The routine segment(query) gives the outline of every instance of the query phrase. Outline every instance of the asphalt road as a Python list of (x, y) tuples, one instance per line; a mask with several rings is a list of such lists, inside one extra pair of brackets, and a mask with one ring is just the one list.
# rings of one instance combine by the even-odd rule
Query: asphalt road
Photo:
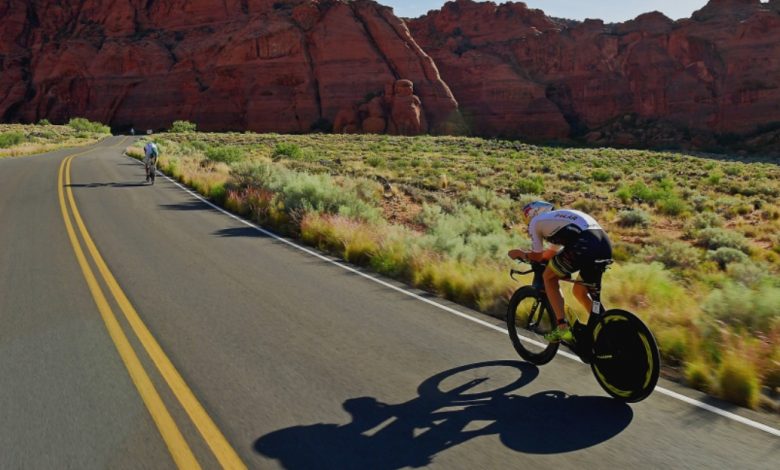
[[(780, 437), (658, 393), (638, 405), (622, 405), (603, 394), (586, 366), (561, 356), (540, 369), (519, 361), (505, 335), (362, 277), (265, 235), (209, 207), (161, 177), (154, 186), (143, 185), (143, 168), (120, 153), (128, 141), (115, 136), (94, 147), (0, 161), (0, 468), (192, 468), (195, 461), (202, 467), (385, 469), (428, 466), (442, 468), (702, 468), (775, 469), (780, 458)], [(779, 429), (777, 417), (731, 408), (741, 415)], [(702, 397), (662, 380), (659, 384), (697, 399)], [(467, 315), (500, 326), (497, 321), (456, 306)]]

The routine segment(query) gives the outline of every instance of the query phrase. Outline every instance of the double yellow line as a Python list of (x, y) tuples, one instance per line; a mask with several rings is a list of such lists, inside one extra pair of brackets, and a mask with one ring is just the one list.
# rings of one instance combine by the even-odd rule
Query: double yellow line
[[(229, 469), (246, 469), (245, 465), (206, 412), (145, 325), (111, 273), (87, 230), (76, 204), (71, 187), (70, 167), (75, 157), (97, 150), (94, 149), (69, 156), (61, 163), (58, 174), (58, 195), (61, 210), (67, 233), (87, 284), (108, 331), (130, 376), (156, 425), (177, 466), (184, 469), (201, 469), (200, 465), (164, 403), (119, 323), (85, 254), (81, 243), (85, 245), (88, 252), (101, 277), (141, 344), (211, 450), (222, 467)], [(71, 216), (81, 236), (80, 243)], [(123, 144), (125, 138), (112, 147)]]

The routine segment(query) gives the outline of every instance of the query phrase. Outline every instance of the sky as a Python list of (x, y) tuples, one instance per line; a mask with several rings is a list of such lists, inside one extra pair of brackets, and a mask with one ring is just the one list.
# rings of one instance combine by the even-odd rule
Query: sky
[[(583, 20), (587, 18), (598, 18), (608, 22), (619, 22), (629, 20), (643, 13), (656, 10), (660, 11), (673, 19), (688, 17), (707, 3), (707, 0), (524, 0), (530, 8), (542, 9), (549, 16), (579, 20)], [(406, 17), (417, 17), (425, 14), (428, 10), (440, 8), (446, 0), (376, 0), (380, 3), (393, 7), (397, 16)], [(505, 0), (495, 0), (494, 3), (503, 3)]]

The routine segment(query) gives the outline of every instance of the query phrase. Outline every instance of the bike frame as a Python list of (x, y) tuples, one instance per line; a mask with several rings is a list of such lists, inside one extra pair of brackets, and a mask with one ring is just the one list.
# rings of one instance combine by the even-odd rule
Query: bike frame
[[(561, 281), (584, 286), (587, 289), (593, 303), (586, 327), (587, 334), (582, 338), (586, 341), (578, 347), (579, 351), (575, 351), (584, 360), (589, 358), (582, 357), (583, 354), (590, 354), (590, 350), (592, 341), (589, 341), (593, 336), (594, 331), (606, 310), (601, 301), (601, 277), (613, 260), (597, 260), (597, 264), (602, 266), (601, 274), (597, 282), (593, 283), (587, 283), (581, 280), (566, 278), (560, 278)], [(526, 271), (520, 271), (513, 269), (510, 272), (510, 277), (514, 280), (519, 281), (513, 276), (534, 273), (535, 278), (533, 284), (535, 287), (538, 283), (538, 278), (546, 267), (546, 263), (529, 262), (531, 269)], [(539, 291), (544, 294), (545, 301), (548, 303), (547, 308), (551, 308), (549, 305), (549, 300), (543, 286)], [(534, 309), (536, 312), (537, 305)]]

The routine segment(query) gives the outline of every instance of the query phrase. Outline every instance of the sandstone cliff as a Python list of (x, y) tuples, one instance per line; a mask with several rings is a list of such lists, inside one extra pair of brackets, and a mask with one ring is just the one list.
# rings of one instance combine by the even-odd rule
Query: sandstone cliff
[(457, 112), (457, 104), (431, 59), (413, 41), (405, 24), (393, 15), (391, 10), (370, 1), (311, 0), (307, 1), (231, 0), (216, 3), (205, 0), (69, 0), (61, 2), (5, 0), (0, 6), (0, 113), (3, 120), (35, 121), (45, 117), (58, 122), (72, 116), (83, 116), (121, 127), (155, 128), (168, 126), (174, 119), (190, 119), (206, 130), (249, 130), (287, 132), (305, 132), (322, 119), (332, 121), (339, 109), (383, 89), (385, 84), (399, 78), (412, 79), (435, 131)]
[(548, 18), (542, 11), (529, 9), (522, 3), (495, 4), (458, 0), (409, 23), (413, 35), (422, 48), (432, 56), (458, 101), (465, 117), (482, 134), (586, 137), (593, 142), (632, 145), (671, 145), (688, 139), (701, 146), (714, 146), (716, 135), (751, 134), (780, 123), (780, 0), (762, 4), (759, 0), (713, 0), (689, 19), (674, 21), (655, 11), (621, 24), (605, 24), (597, 19), (577, 22)]
[(780, 149), (780, 0), (712, 0), (689, 19), (674, 21), (655, 11), (621, 24), (605, 24), (597, 19), (580, 22), (552, 18), (521, 3), (497, 4), (458, 0), (415, 20), (401, 21), (389, 9), (369, 0), (115, 0), (68, 0), (57, 2), (38, 0), (0, 0), (0, 119), (7, 121), (65, 120), (76, 115), (124, 126), (163, 128), (176, 119), (189, 119), (205, 130), (309, 131), (312, 126), (334, 121), (340, 110), (352, 108), (398, 79), (411, 79), (432, 132), (450, 131), (461, 113), (473, 134), (541, 139), (581, 139), (597, 144), (712, 147), (726, 143)]

